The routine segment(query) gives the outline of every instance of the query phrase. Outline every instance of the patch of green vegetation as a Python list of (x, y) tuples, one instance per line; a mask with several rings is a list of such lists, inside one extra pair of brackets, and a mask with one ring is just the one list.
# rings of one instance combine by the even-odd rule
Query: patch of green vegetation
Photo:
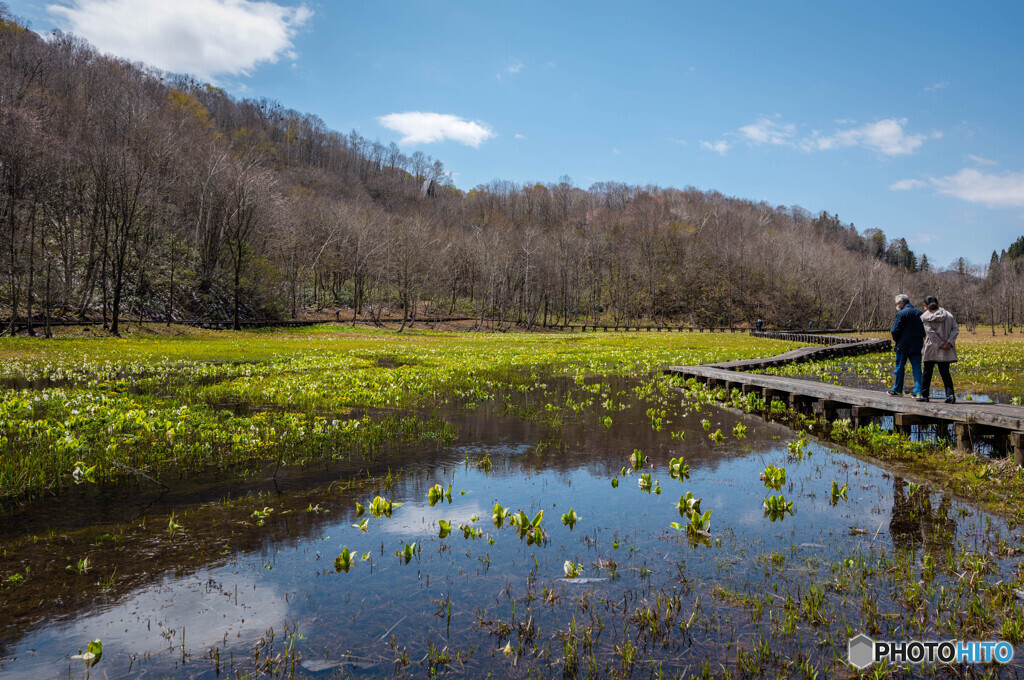
[[(247, 463), (278, 465), (324, 456), (373, 455), (387, 444), (418, 441), (451, 441), (455, 430), (443, 420), (416, 415), (415, 411), (446, 405), (476, 405), (504, 392), (546, 390), (546, 380), (570, 376), (587, 393), (586, 378), (611, 375), (644, 377), (670, 363), (705, 363), (777, 353), (792, 345), (738, 334), (462, 334), (424, 331), (402, 332), (322, 326), (306, 329), (195, 333), (184, 337), (0, 339), (0, 380), (16, 386), (17, 381), (42, 381), (36, 389), (0, 388), (0, 504), (7, 505), (83, 481), (75, 470), (93, 469), (90, 480), (100, 483), (142, 475), (152, 477), (171, 471), (182, 475), (212, 468), (226, 470)], [(566, 408), (582, 409), (569, 395)], [(587, 405), (602, 395), (585, 395)]]

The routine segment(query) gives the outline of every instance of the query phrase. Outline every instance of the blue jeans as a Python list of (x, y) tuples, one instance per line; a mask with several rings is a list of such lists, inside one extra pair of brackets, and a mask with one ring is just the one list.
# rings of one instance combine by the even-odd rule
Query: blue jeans
[(913, 395), (921, 394), (922, 390), (922, 355), (919, 353), (908, 355), (897, 351), (895, 357), (894, 381), (892, 391), (896, 393), (903, 393), (904, 389), (905, 367), (909, 359), (911, 366), (914, 381)]

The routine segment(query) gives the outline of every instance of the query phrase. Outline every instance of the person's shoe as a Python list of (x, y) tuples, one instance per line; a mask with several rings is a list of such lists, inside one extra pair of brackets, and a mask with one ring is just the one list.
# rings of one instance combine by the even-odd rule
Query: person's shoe
[(956, 396), (952, 394), (946, 397), (944, 401), (947, 403), (952, 404), (956, 403)]
[(893, 390), (889, 389), (891, 390), (887, 390), (887, 394), (891, 396), (902, 396), (903, 392), (897, 392)]
[(929, 402), (929, 397), (927, 396), (921, 395), (917, 395), (914, 399), (918, 402)]

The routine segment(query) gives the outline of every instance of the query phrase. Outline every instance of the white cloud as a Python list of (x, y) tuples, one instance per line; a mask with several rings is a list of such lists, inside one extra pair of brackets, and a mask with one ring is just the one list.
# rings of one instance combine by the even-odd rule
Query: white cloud
[(713, 143), (705, 141), (700, 141), (700, 146), (705, 149), (724, 155), (730, 147), (728, 142), (724, 140), (720, 140)]
[(523, 62), (519, 60), (514, 60), (501, 72), (495, 74), (496, 80), (502, 80), (503, 76), (507, 75), (511, 75), (513, 76), (519, 73), (525, 66)]
[(767, 118), (761, 118), (754, 124), (741, 127), (739, 130), (742, 135), (755, 144), (761, 144), (766, 143), (776, 145), (788, 145), (792, 143), (796, 127), (792, 124), (778, 124)]
[(62, 29), (87, 39), (101, 51), (173, 72), (193, 74), (204, 79), (212, 79), (218, 74), (247, 75), (259, 64), (276, 62), (281, 58), (296, 59), (292, 40), (296, 31), (311, 18), (313, 12), (304, 6), (286, 7), (267, 0), (80, 0), (65, 0), (59, 4), (47, 5), (47, 9)]
[(889, 188), (896, 191), (918, 189), (927, 186), (927, 183), (921, 180), (915, 179), (903, 179), (905, 180), (900, 180), (892, 184)]
[(1000, 175), (987, 174), (973, 168), (965, 168), (954, 175), (938, 178), (931, 178), (931, 182), (940, 193), (974, 203), (979, 203), (992, 207), (1024, 207), (1024, 172), (1012, 173), (1004, 173)]
[[(779, 122), (762, 116), (755, 123), (740, 127), (737, 133), (726, 133), (726, 136), (740, 136), (753, 145), (766, 144), (799, 148), (805, 151), (822, 151), (853, 147), (864, 147), (886, 155), (902, 155), (912, 153), (923, 144), (928, 137), (941, 138), (942, 132), (934, 132), (929, 135), (919, 134), (908, 134), (904, 129), (908, 119), (886, 119), (857, 127), (838, 130), (829, 136), (815, 130), (808, 136), (798, 138), (796, 124)], [(853, 122), (846, 119), (837, 119), (837, 124), (847, 125)], [(719, 142), (723, 150), (713, 149), (722, 153), (729, 146), (724, 142)]]
[(829, 150), (848, 147), (863, 146), (874, 150), (885, 155), (903, 155), (912, 153), (923, 144), (927, 136), (920, 134), (907, 134), (904, 130), (904, 126), (907, 122), (906, 118), (899, 119), (891, 118), (871, 123), (860, 127), (837, 131), (833, 135), (825, 136), (816, 131), (808, 138), (801, 141), (801, 147), (807, 150)]
[(999, 163), (996, 161), (987, 159), (979, 156), (973, 155), (968, 155), (968, 159), (974, 162), (975, 164), (985, 166), (993, 166)]
[(938, 235), (929, 233), (917, 232), (908, 242), (918, 245), (923, 245), (935, 241), (939, 238)]
[(496, 135), (486, 124), (476, 121), (469, 121), (455, 115), (424, 112), (406, 112), (404, 113), (394, 113), (378, 118), (380, 124), (403, 135), (400, 142), (404, 144), (425, 144), (443, 141), (448, 139), (477, 148), (482, 142)]
[(927, 86), (923, 89), (926, 91), (936, 91), (944, 89), (948, 87), (950, 83), (947, 81), (941, 81), (929, 86)]
[(520, 133), (516, 133), (513, 138), (521, 140), (527, 139), (526, 135)]

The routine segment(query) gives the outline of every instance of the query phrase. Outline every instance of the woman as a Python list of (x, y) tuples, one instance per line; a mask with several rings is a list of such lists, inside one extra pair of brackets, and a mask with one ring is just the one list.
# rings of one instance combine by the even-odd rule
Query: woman
[(923, 378), (923, 388), (916, 401), (929, 402), (930, 386), (934, 368), (938, 367), (944, 386), (946, 403), (955, 403), (956, 399), (950, 371), (950, 364), (958, 360), (955, 343), (959, 331), (955, 320), (949, 312), (939, 306), (937, 298), (933, 296), (927, 296), (924, 301), (926, 309), (920, 317), (925, 330), (925, 338), (922, 356), (924, 365)]

